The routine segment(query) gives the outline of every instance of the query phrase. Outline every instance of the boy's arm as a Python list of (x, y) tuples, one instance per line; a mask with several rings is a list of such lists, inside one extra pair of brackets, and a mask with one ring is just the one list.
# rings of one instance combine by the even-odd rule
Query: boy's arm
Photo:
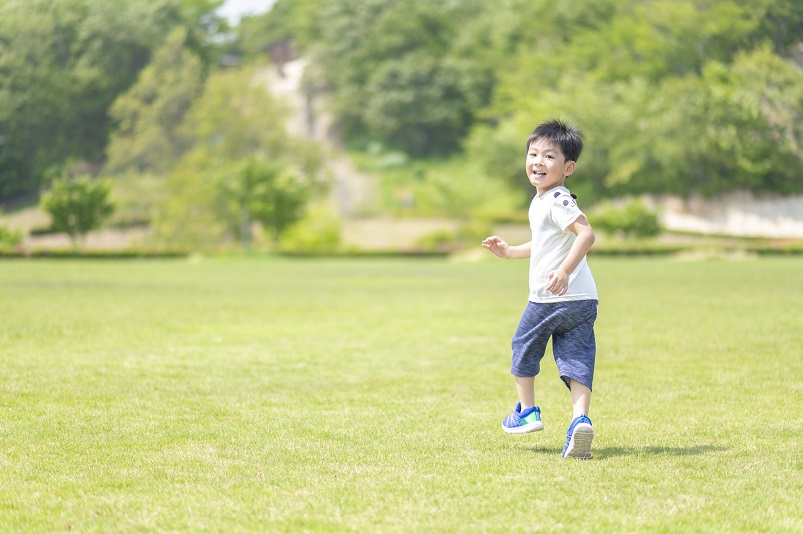
[(566, 228), (572, 232), (577, 236), (567, 256), (558, 268), (550, 273), (548, 277), (550, 281), (546, 289), (553, 294), (561, 296), (567, 292), (568, 288), (569, 276), (576, 268), (591, 248), (595, 241), (595, 234), (585, 216), (581, 215), (578, 219)]
[(531, 242), (516, 246), (510, 246), (498, 236), (492, 236), (487, 238), (483, 241), (482, 246), (490, 251), (499, 257), (507, 259), (517, 259), (530, 258), (531, 252)]

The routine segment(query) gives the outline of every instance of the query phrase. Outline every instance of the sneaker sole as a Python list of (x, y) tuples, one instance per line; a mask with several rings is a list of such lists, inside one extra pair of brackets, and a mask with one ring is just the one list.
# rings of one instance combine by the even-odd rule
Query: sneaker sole
[(528, 433), (536, 431), (540, 431), (544, 429), (544, 424), (540, 421), (534, 421), (536, 422), (529, 423), (525, 425), (514, 428), (509, 428), (502, 425), (503, 431), (509, 434), (519, 434)]
[(594, 435), (594, 431), (591, 425), (584, 423), (580, 423), (575, 427), (569, 444), (563, 456), (565, 458), (571, 457), (572, 458), (587, 459), (591, 458), (591, 445)]

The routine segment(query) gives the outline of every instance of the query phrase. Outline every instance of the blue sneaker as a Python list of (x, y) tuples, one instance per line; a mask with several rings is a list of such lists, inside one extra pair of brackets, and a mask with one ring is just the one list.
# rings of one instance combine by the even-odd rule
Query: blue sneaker
[(563, 459), (568, 457), (586, 459), (591, 458), (591, 444), (594, 436), (594, 432), (591, 421), (587, 416), (581, 415), (573, 420), (567, 432), (567, 440), (562, 455)]
[(521, 408), (521, 403), (517, 403), (513, 413), (506, 417), (502, 424), (504, 432), (512, 434), (519, 434), (543, 430), (544, 426), (540, 417), (540, 408), (537, 406), (525, 409), (522, 413)]

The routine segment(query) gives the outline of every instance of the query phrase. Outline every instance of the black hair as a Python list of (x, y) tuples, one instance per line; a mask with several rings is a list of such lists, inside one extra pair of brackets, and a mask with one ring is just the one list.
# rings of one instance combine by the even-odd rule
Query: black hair
[(577, 161), (583, 148), (583, 140), (584, 134), (575, 126), (570, 125), (562, 121), (555, 119), (543, 123), (534, 130), (527, 140), (526, 149), (528, 152), (532, 142), (538, 139), (544, 139), (558, 146), (563, 154), (566, 161)]

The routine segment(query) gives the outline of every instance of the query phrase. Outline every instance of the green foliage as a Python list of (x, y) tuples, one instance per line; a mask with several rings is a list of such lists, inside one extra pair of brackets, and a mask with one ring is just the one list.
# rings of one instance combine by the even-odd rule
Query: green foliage
[(170, 245), (179, 245), (193, 249), (208, 249), (238, 242), (244, 248), (250, 247), (252, 223), (260, 222), (275, 241), (286, 228), (303, 214), (303, 207), (310, 193), (310, 185), (319, 165), (319, 156), (312, 145), (289, 136), (284, 129), (287, 110), (283, 103), (273, 98), (257, 75), (258, 69), (213, 73), (207, 81), (203, 94), (195, 101), (180, 128), (192, 147), (172, 171), (168, 179), (165, 202), (154, 221), (154, 229), (158, 240)]
[(198, 4), (187, 0), (124, 0), (117, 2), (102, 0), (9, 0), (0, 6), (0, 72), (0, 134), (3, 140), (0, 150), (0, 193), (11, 194), (24, 190), (36, 192), (47, 168), (60, 166), (69, 159), (97, 161), (102, 158), (110, 126), (108, 110), (114, 100), (129, 87), (171, 30), (186, 23), (180, 2)]
[(188, 43), (191, 49), (201, 57), (206, 65), (213, 64), (218, 52), (218, 44), (226, 33), (231, 31), (228, 21), (216, 12), (224, 4), (225, 0), (177, 0), (178, 12), (183, 26), (189, 30)]
[(315, 173), (320, 157), (312, 146), (291, 137), (286, 133), (285, 124), (289, 112), (286, 103), (272, 96), (265, 86), (266, 81), (261, 77), (260, 69), (264, 64), (247, 69), (215, 72), (208, 78), (201, 96), (193, 105), (181, 127), (194, 149), (200, 150), (216, 161), (229, 163), (254, 154), (258, 154), (270, 159), (293, 162), (307, 174)]
[(251, 239), (251, 224), (258, 221), (270, 235), (274, 244), (278, 243), (280, 237), (286, 229), (301, 218), (310, 194), (310, 187), (301, 173), (294, 172), (286, 165), (251, 156), (238, 163), (231, 173), (222, 174), (220, 186), (223, 197), (227, 203), (231, 214), (230, 218), (239, 217), (238, 235), (244, 249), (249, 248)]
[(114, 207), (109, 200), (110, 188), (110, 182), (106, 180), (97, 181), (85, 175), (71, 179), (65, 178), (55, 180), (52, 184), (51, 190), (41, 198), (41, 206), (51, 217), (52, 221), (51, 226), (54, 231), (67, 233), (75, 245), (88, 232), (99, 227), (114, 212)]
[(190, 107), (203, 88), (203, 65), (197, 55), (187, 48), (188, 31), (183, 28), (176, 28), (168, 37), (164, 45), (156, 51), (150, 63), (140, 72), (137, 82), (127, 91), (115, 100), (109, 112), (116, 125), (108, 144), (106, 169), (110, 172), (132, 171), (164, 174), (176, 162), (187, 148), (188, 142), (178, 129)]
[(23, 240), (22, 234), (20, 230), (11, 230), (4, 225), (0, 225), (0, 247), (17, 246), (21, 244)]
[(109, 221), (109, 225), (118, 228), (126, 228), (149, 225), (154, 218), (158, 207), (164, 203), (166, 192), (166, 180), (165, 176), (148, 173), (123, 173), (109, 176), (108, 177), (112, 185), (110, 197), (115, 206), (115, 212)]
[(404, 151), (415, 156), (437, 153), (447, 153), (455, 149), (461, 136), (471, 121), (471, 109), (466, 94), (466, 80), (471, 80), (470, 64), (463, 62), (438, 60), (425, 52), (412, 52), (394, 60), (386, 60), (370, 76), (365, 87), (367, 100), (363, 109), (362, 119), (373, 136), (388, 147)]
[[(762, 0), (711, 2), (707, 0), (585, 0), (557, 5), (546, 0), (508, 0), (492, 3), (370, 0), (328, 1), (319, 37), (314, 48), (311, 83), (331, 90), (333, 107), (355, 147), (379, 140), (388, 150), (402, 150), (416, 157), (434, 152), (464, 158), (486, 175), (504, 178), (523, 192), (529, 187), (521, 172), (520, 144), (538, 122), (557, 116), (578, 123), (587, 133), (587, 147), (570, 186), (581, 190), (584, 201), (641, 192), (711, 195), (734, 189), (770, 190), (783, 193), (803, 193), (801, 175), (803, 135), (801, 131), (803, 72), (793, 60), (803, 40), (803, 4), (781, 0)], [(465, 155), (454, 151), (462, 145)]]
[(416, 241), (416, 246), (420, 247), (429, 252), (454, 252), (459, 250), (476, 249), (478, 243), (481, 243), (484, 238), (493, 233), (492, 225), (486, 221), (480, 220), (473, 220), (464, 222), (458, 226), (456, 230), (452, 231), (448, 230), (438, 230), (423, 236)]
[(328, 22), (319, 15), (325, 4), (328, 0), (277, 0), (269, 10), (263, 14), (243, 17), (237, 27), (236, 40), (230, 47), (243, 54), (248, 58), (262, 58), (273, 43), (284, 40), (292, 41), (292, 46), (303, 53), (309, 45), (317, 39), (322, 26)]
[(623, 206), (615, 206), (609, 203), (605, 203), (597, 207), (589, 217), (592, 227), (611, 235), (620, 235), (624, 237), (643, 238), (657, 236), (661, 231), (658, 215), (649, 209), (643, 200), (632, 200)]
[[(278, 0), (266, 14), (244, 18), (232, 41), (216, 38), (230, 28), (213, 12), (222, 0), (3, 0), (0, 7), (0, 198), (37, 190), (76, 159), (113, 173), (169, 174), (186, 154), (203, 144), (221, 166), (265, 149), (256, 132), (239, 130), (238, 120), (226, 119), (232, 105), (223, 97), (221, 77), (194, 118), (189, 111), (217, 57), (224, 52), (240, 52), (250, 61), (264, 56), (269, 44), (289, 38), (311, 60), (304, 83), (310, 92), (324, 91), (350, 147), (382, 146), (417, 158), (450, 155), (489, 177), (503, 179), (523, 193), (529, 187), (521, 175), (520, 143), (539, 120), (558, 116), (575, 121), (587, 132), (588, 146), (570, 186), (587, 200), (638, 192), (715, 194), (732, 189), (770, 190), (781, 193), (801, 193), (803, 77), (799, 50), (803, 41), (803, 3), (786, 0), (582, 0), (558, 4), (544, 0), (446, 0)], [(269, 123), (281, 124), (279, 105), (266, 114), (257, 107), (252, 84), (238, 81), (227, 92), (245, 91), (235, 116), (253, 112)], [(277, 132), (266, 157), (285, 161), (293, 148)], [(290, 162), (310, 174), (306, 161), (314, 159), (307, 153)]]
[[(21, 244), (23, 240), (22, 232), (19, 230), (11, 230), (5, 225), (0, 223), (0, 248), (13, 247)], [(0, 211), (0, 220), (2, 217), (2, 211)]]
[[(760, 44), (767, 30), (760, 18), (747, 14), (777, 11), (783, 2), (756, 2), (751, 6), (732, 3), (678, 2), (631, 2), (609, 6), (608, 14), (567, 34), (558, 9), (547, 16), (545, 27), (532, 46), (522, 46), (514, 68), (502, 74), (490, 111), (502, 118), (498, 127), (477, 127), (466, 144), (469, 157), (488, 173), (497, 168), (514, 182), (527, 186), (516, 165), (503, 163), (514, 154), (507, 146), (519, 131), (517, 145), (537, 122), (558, 115), (578, 123), (587, 134), (587, 146), (569, 186), (581, 185), (591, 199), (643, 192), (711, 195), (734, 189), (768, 190), (785, 193), (803, 193), (799, 170), (803, 161), (803, 134), (801, 130), (803, 73), (795, 64), (779, 55), (790, 43), (801, 40), (801, 33), (786, 37), (781, 50)], [(803, 23), (801, 9), (783, 11), (798, 24)], [(542, 69), (527, 68), (531, 63), (547, 65)], [(538, 1), (530, 9), (538, 10)]]
[(235, 238), (238, 219), (230, 220), (226, 204), (221, 199), (219, 187), (219, 174), (225, 172), (225, 168), (214, 164), (203, 151), (193, 151), (188, 153), (170, 174), (166, 183), (164, 201), (159, 205), (152, 222), (153, 238), (157, 245), (168, 247), (180, 247), (186, 250), (213, 250), (231, 243)]
[(534, 127), (530, 124), (519, 124), (514, 120), (502, 122), (497, 128), (486, 125), (480, 125), (474, 128), (465, 142), (465, 148), (473, 167), (486, 176), (498, 178), (508, 188), (519, 192), (521, 198), (517, 205), (522, 207), (528, 202), (532, 193), (532, 186), (528, 180), (524, 169), (525, 153), (525, 140)]
[(457, 50), (457, 37), (461, 31), (454, 21), (464, 19), (479, 2), (435, 3), (424, 0), (370, 0), (345, 0), (327, 3), (321, 37), (313, 50), (314, 62), (312, 80), (331, 89), (334, 107), (339, 114), (348, 135), (363, 140), (377, 140), (394, 150), (402, 150), (417, 156), (446, 153), (454, 150), (471, 122), (474, 108), (486, 102), (489, 84), (481, 67), (464, 58)]
[(416, 240), (415, 246), (422, 248), (426, 251), (435, 252), (450, 252), (454, 250), (456, 238), (455, 233), (446, 229), (441, 229), (432, 232), (421, 237)]
[(708, 90), (706, 112), (708, 127), (701, 143), (695, 146), (705, 154), (697, 154), (718, 182), (705, 184), (703, 192), (720, 192), (735, 184), (750, 189), (765, 189), (781, 193), (803, 193), (801, 170), (803, 166), (803, 71), (791, 63), (780, 58), (766, 46), (749, 53), (739, 54), (730, 65), (713, 62), (707, 65), (703, 73), (703, 83)]
[(307, 254), (328, 254), (338, 252), (342, 249), (341, 224), (340, 218), (333, 211), (323, 208), (317, 208), (309, 211), (305, 217), (299, 220), (282, 232), (279, 241), (279, 249), (284, 252)]
[(373, 153), (355, 152), (351, 155), (363, 172), (382, 175), (378, 201), (374, 207), (380, 213), (408, 217), (446, 217), (464, 221), (475, 219), (495, 219), (503, 213), (506, 219), (517, 209), (521, 198), (530, 199), (532, 192), (521, 194), (510, 187), (509, 183), (499, 177), (484, 173), (465, 159), (456, 158), (442, 159), (411, 160), (398, 152), (379, 152)]
[(107, 138), (109, 123), (107, 111), (113, 100), (133, 82), (138, 72), (148, 61), (152, 49), (160, 44), (167, 29), (181, 23), (174, 0), (128, 0), (110, 3), (103, 0), (63, 0), (57, 3), (46, 0), (12, 0), (0, 6), (0, 39), (5, 45), (0, 50), (0, 131), (4, 139), (0, 164), (0, 194), (9, 195), (23, 190), (36, 191), (45, 169), (71, 159), (97, 160), (101, 158)]

